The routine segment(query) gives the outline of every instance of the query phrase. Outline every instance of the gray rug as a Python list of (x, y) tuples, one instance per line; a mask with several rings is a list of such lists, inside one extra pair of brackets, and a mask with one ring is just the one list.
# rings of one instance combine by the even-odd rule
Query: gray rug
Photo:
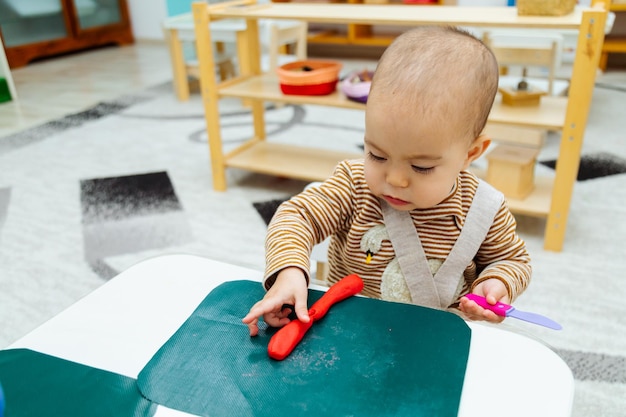
[[(173, 98), (170, 85), (160, 85), (141, 94), (122, 98), (9, 137), (0, 138), (0, 332), (0, 347), (6, 346), (131, 265), (152, 256), (170, 253), (190, 253), (262, 270), (266, 223), (278, 203), (304, 188), (304, 182), (228, 170), (228, 192), (213, 192), (203, 114), (199, 96), (183, 104)], [(585, 156), (574, 194), (564, 249), (559, 253), (543, 251), (544, 220), (518, 216), (520, 234), (526, 239), (534, 261), (533, 283), (517, 303), (519, 309), (541, 312), (564, 324), (564, 331), (556, 332), (508, 319), (502, 327), (539, 340), (557, 351), (572, 369), (577, 382), (573, 416), (626, 416), (626, 250), (622, 241), (626, 231), (626, 176), (625, 172), (626, 148), (622, 128), (617, 128), (626, 92), (621, 88), (597, 87), (583, 151)], [(311, 106), (288, 106), (267, 111), (269, 140), (359, 152), (363, 132), (363, 112)], [(225, 149), (231, 148), (251, 135), (250, 114), (235, 100), (222, 103)], [(539, 159), (537, 175), (550, 175), (558, 152), (558, 135), (550, 135)], [(498, 364), (506, 376), (506, 364)]]

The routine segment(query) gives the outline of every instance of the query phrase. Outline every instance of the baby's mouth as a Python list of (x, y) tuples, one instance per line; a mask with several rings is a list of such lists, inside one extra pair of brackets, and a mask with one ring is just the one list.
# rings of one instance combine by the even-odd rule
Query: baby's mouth
[(396, 206), (403, 206), (409, 204), (409, 202), (404, 200), (393, 197), (392, 196), (384, 195), (383, 198), (390, 204)]

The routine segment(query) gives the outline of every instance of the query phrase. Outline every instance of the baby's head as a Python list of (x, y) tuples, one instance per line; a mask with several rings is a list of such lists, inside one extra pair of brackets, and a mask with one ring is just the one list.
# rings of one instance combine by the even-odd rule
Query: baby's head
[(450, 27), (426, 27), (413, 29), (399, 36), (386, 50), (380, 60), (375, 73), (366, 108), (365, 150), (367, 155), (366, 172), (368, 183), (373, 192), (384, 198), (389, 195), (396, 208), (412, 209), (430, 207), (444, 200), (453, 187), (459, 172), (467, 168), (470, 162), (479, 157), (490, 143), (481, 135), (496, 94), (498, 85), (498, 65), (492, 52), (479, 40), (465, 31)]
[(494, 55), (482, 42), (467, 32), (458, 28), (439, 26), (430, 27), (426, 26), (413, 29), (399, 36), (385, 51), (378, 64), (369, 96), (373, 102), (382, 100), (405, 107), (418, 117), (434, 118), (442, 124), (457, 123), (462, 130), (459, 134), (465, 133), (472, 139), (477, 138), (484, 128), (497, 91), (498, 83), (498, 66)]

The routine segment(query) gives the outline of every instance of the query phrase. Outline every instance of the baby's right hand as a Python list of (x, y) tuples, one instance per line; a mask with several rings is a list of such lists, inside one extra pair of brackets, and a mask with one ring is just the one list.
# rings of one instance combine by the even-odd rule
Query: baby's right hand
[(289, 267), (280, 271), (274, 283), (262, 300), (253, 305), (249, 312), (241, 321), (249, 326), (250, 336), (256, 336), (258, 333), (258, 319), (262, 316), (265, 322), (269, 325), (275, 327), (279, 327), (283, 326), (291, 321), (288, 317), (291, 313), (291, 309), (282, 307), (286, 304), (294, 306), (295, 312), (299, 320), (303, 322), (309, 322), (310, 318), (308, 314), (307, 300), (308, 294), (307, 282), (304, 274), (301, 269), (294, 267)]

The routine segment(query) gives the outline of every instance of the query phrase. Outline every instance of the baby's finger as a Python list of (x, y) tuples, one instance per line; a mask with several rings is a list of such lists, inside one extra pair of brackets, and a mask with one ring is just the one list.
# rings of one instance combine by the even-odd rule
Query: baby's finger
[(504, 321), (504, 317), (500, 316), (489, 310), (483, 308), (481, 320), (485, 320), (490, 322), (497, 323)]
[(249, 329), (249, 333), (251, 337), (257, 336), (258, 334), (259, 329), (258, 326), (258, 318), (255, 318), (247, 323), (246, 323)]
[(463, 299), (460, 304), (461, 309), (470, 319), (475, 320), (482, 316), (483, 309), (474, 302), (473, 300)]
[(262, 316), (265, 313), (264, 308), (264, 301), (262, 300), (253, 305), (247, 314), (242, 320), (243, 323), (249, 324), (258, 320), (258, 317)]
[(460, 301), (460, 308), (466, 315), (470, 320), (485, 320), (495, 322), (501, 321), (497, 315), (491, 311), (483, 308), (473, 301), (463, 297)]
[(247, 315), (243, 319), (242, 317), (242, 322), (247, 325), (249, 329), (249, 333), (251, 337), (258, 335), (259, 328), (258, 323), (259, 317), (266, 315), (268, 312), (266, 311), (268, 307), (263, 299), (254, 305), (249, 311)]
[(285, 325), (291, 321), (291, 319), (287, 316), (283, 316), (282, 314), (268, 313), (263, 316), (264, 321), (270, 326), (273, 327), (281, 327)]
[(294, 308), (296, 315), (301, 322), (307, 323), (310, 321), (310, 317), (308, 313), (307, 301), (306, 296), (302, 297), (296, 297), (295, 304)]
[(242, 320), (245, 323), (255, 318), (261, 317), (271, 313), (277, 314), (281, 312), (283, 304), (280, 300), (274, 297), (265, 298), (258, 302), (251, 308), (249, 312)]

